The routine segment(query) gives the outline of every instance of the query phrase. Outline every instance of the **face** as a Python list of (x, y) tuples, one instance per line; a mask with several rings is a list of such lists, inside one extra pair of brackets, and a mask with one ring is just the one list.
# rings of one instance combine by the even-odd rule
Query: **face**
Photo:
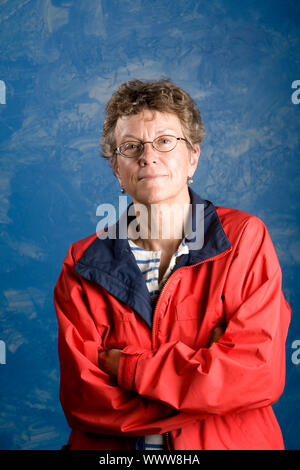
[[(176, 203), (182, 204), (190, 202), (187, 184), (187, 178), (192, 176), (196, 169), (201, 148), (197, 144), (192, 150), (185, 141), (180, 140), (172, 151), (164, 153), (154, 149), (150, 143), (145, 144), (143, 153), (138, 159), (132, 158), (125, 158), (117, 153), (115, 172), (120, 184), (132, 198), (133, 202), (147, 205), (163, 203), (170, 205)], [(118, 119), (115, 132), (116, 146), (129, 140), (152, 141), (157, 137), (163, 135), (172, 135), (176, 137), (184, 137), (179, 118), (174, 114), (148, 110), (144, 110), (140, 114)]]

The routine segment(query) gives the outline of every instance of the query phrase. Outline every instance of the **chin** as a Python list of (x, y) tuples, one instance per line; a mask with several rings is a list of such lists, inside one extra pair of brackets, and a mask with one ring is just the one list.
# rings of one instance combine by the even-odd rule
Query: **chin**
[(137, 203), (148, 205), (152, 204), (167, 203), (170, 199), (174, 198), (174, 196), (173, 192), (167, 191), (164, 188), (158, 189), (153, 190), (144, 188), (143, 191), (140, 192), (135, 199)]

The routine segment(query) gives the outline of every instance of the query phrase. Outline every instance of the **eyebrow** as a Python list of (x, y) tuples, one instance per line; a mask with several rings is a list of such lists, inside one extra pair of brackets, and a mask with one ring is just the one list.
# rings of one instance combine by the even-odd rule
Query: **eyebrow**
[[(156, 136), (163, 135), (169, 135), (168, 132), (176, 133), (177, 132), (173, 129), (159, 129), (157, 132), (158, 135)], [(122, 140), (127, 138), (131, 138), (135, 140), (141, 141), (141, 139), (132, 134), (124, 134), (126, 135), (122, 136)]]
[(139, 140), (137, 137), (132, 134), (127, 134), (121, 137), (123, 138), (121, 140), (128, 138), (132, 138), (136, 140)]

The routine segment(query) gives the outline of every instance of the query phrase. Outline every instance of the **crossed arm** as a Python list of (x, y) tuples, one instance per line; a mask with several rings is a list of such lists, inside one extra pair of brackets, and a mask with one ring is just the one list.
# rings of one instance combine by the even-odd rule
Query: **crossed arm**
[[(122, 349), (110, 349), (108, 350), (99, 352), (98, 361), (100, 369), (112, 376), (117, 377), (120, 359), (122, 353)], [(226, 327), (225, 323), (224, 325), (218, 326), (213, 330), (210, 341), (209, 348), (215, 341), (216, 343), (223, 334), (224, 334)]]

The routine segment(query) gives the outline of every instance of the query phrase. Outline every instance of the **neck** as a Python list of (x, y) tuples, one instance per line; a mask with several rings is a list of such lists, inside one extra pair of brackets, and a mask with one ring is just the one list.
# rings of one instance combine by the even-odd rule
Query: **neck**
[(175, 252), (181, 241), (186, 234), (185, 229), (187, 226), (187, 222), (191, 209), (189, 194), (188, 199), (184, 202), (178, 202), (166, 203), (165, 201), (162, 203), (146, 205), (134, 203), (136, 217), (135, 221), (128, 226), (128, 235), (137, 245), (149, 250), (161, 250), (165, 252)]

